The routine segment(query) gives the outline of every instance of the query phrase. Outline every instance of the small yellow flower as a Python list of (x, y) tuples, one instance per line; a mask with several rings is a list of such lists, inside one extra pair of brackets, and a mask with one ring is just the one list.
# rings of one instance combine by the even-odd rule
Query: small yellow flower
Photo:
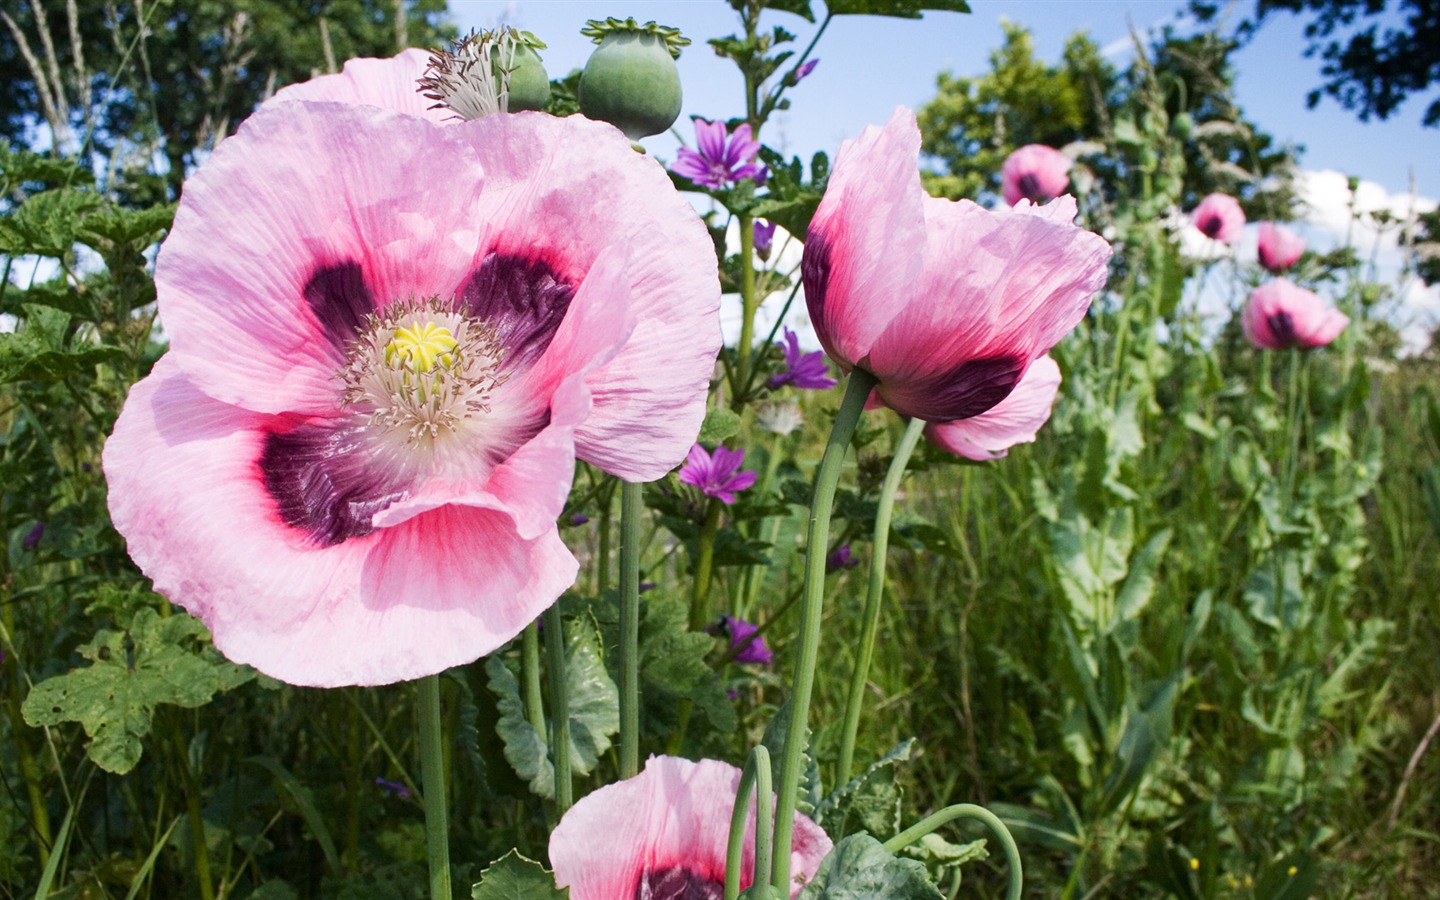
[(1198, 871), (1200, 867), (1200, 862), (1198, 858), (1192, 857), (1190, 861), (1190, 868), (1194, 871)]

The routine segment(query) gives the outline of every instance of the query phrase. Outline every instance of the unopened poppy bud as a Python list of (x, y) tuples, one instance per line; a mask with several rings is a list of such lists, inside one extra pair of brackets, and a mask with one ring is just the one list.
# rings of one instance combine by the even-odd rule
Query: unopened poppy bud
[(675, 63), (681, 47), (690, 44), (676, 29), (660, 26), (653, 21), (640, 26), (633, 18), (621, 20), (612, 17), (605, 20), (590, 20), (582, 31), (599, 45), (586, 64), (579, 86), (580, 111), (589, 118), (608, 122), (616, 126), (634, 143), (643, 137), (665, 132), (680, 115), (682, 96), (678, 69)]
[(526, 44), (519, 47), (516, 51), (509, 75), (509, 88), (508, 105), (511, 112), (526, 110), (543, 110), (550, 100), (550, 85), (549, 78), (534, 44)]
[(1181, 112), (1174, 117), (1171, 121), (1171, 129), (1175, 136), (1183, 140), (1187, 140), (1193, 135), (1195, 125), (1193, 118), (1189, 113)]

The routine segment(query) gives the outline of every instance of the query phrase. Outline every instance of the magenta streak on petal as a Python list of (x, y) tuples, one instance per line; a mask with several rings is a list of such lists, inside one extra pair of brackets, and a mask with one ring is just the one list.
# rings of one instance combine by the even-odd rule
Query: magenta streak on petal
[(992, 358), (969, 360), (954, 368), (906, 385), (903, 393), (887, 391), (883, 379), (879, 390), (887, 405), (901, 413), (931, 422), (944, 422), (970, 418), (988, 411), (1009, 396), (1025, 371), (1026, 361), (1011, 355)]
[(526, 369), (545, 352), (564, 317), (575, 294), (575, 287), (560, 278), (555, 269), (543, 261), (494, 252), (484, 257), (462, 288), (459, 297), (462, 309), (471, 316), (494, 327), (505, 350), (505, 368)]
[(405, 489), (384, 476), (380, 468), (370, 463), (374, 453), (366, 452), (361, 429), (353, 426), (306, 424), (290, 432), (268, 434), (258, 463), (267, 491), (276, 502), (283, 522), (304, 532), (319, 546), (331, 546), (373, 532), (373, 515), (408, 494)]
[(374, 298), (365, 283), (360, 263), (353, 261), (348, 261), (318, 268), (308, 279), (303, 289), (304, 299), (332, 342), (343, 352), (363, 328), (366, 316), (375, 311)]
[(802, 283), (808, 311), (819, 338), (827, 353), (844, 367), (847, 371), (854, 361), (842, 358), (836, 351), (836, 347), (830, 339), (833, 325), (826, 317), (826, 297), (831, 270), (830, 248), (825, 236), (817, 231), (809, 231), (805, 241), (801, 266)]
[(635, 889), (634, 900), (719, 900), (724, 896), (723, 885), (695, 873), (685, 868), (676, 866), (664, 869), (650, 870), (643, 873)]

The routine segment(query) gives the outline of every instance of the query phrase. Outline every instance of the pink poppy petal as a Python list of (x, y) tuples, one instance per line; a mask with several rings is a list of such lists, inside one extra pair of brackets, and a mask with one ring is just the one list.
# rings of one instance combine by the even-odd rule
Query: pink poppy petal
[(260, 412), (330, 412), (335, 406), (337, 371), (343, 363), (345, 345), (367, 313), (400, 298), (452, 295), (474, 256), (473, 202), (484, 181), (472, 151), (455, 130), (373, 107), (308, 102), (269, 105), (255, 114), (189, 179), (170, 235), (160, 251), (156, 273), (161, 315), (179, 364), (210, 396)]
[(170, 354), (133, 389), (103, 454), (112, 520), (126, 538), (131, 555), (159, 591), (204, 620), (223, 654), (287, 682), (306, 685), (377, 684), (415, 678), (474, 660), (507, 641), (572, 583), (578, 565), (552, 530), (532, 541), (520, 537), (512, 515), (492, 509), (438, 508), (392, 529), (383, 529), (330, 546), (318, 546), (302, 532), (284, 524), (256, 466), (271, 419), (212, 399), (197, 389)]
[(837, 156), (829, 183), (806, 236), (802, 270), (807, 307), (823, 347), (847, 371), (868, 356), (875, 341), (912, 294), (912, 286), (922, 271), (926, 218), (917, 166), (920, 138), (913, 112), (900, 107), (883, 128), (868, 127), (856, 138), (843, 144)]
[(960, 456), (979, 461), (1003, 458), (1011, 446), (1035, 441), (1038, 430), (1048, 421), (1061, 381), (1060, 369), (1052, 358), (1046, 355), (1034, 361), (1011, 393), (992, 409), (975, 417), (944, 423), (933, 423), (926, 426), (925, 435), (932, 443)]
[(280, 89), (265, 104), (292, 101), (327, 101), (375, 106), (429, 119), (437, 123), (455, 121), (455, 114), (446, 108), (432, 109), (436, 102), (423, 96), (416, 82), (426, 74), (431, 55), (428, 51), (410, 48), (391, 58), (357, 58), (346, 61), (340, 73), (320, 76)]
[(1345, 328), (1349, 324), (1350, 318), (1337, 310), (1326, 310), (1313, 323), (1313, 327), (1301, 335), (1301, 343), (1308, 348), (1314, 348), (1326, 345), (1333, 341)]
[[(569, 888), (571, 900), (613, 900), (641, 896), (642, 883), (652, 891), (659, 885), (691, 885), (696, 897), (715, 886), (723, 886), (729, 823), (741, 775), (738, 768), (713, 760), (692, 761), (673, 757), (651, 757), (640, 775), (600, 788), (578, 802), (566, 813), (551, 835), (549, 854), (558, 886)], [(831, 842), (820, 827), (797, 812), (791, 858), (795, 883), (789, 896), (796, 896), (831, 849)], [(748, 819), (742, 866), (742, 888), (750, 886), (754, 849), (754, 813)]]
[(1283, 278), (1278, 278), (1254, 289), (1242, 313), (1242, 329), (1248, 340), (1258, 347), (1266, 349), (1285, 349), (1295, 347), (1315, 348), (1329, 343), (1348, 325), (1349, 319), (1343, 313), (1328, 309), (1321, 297)]
[(1028, 199), (1034, 202), (1044, 202), (1063, 195), (1069, 187), (1069, 172), (1073, 162), (1061, 152), (1045, 145), (1031, 144), (1017, 149), (1006, 158), (1001, 168), (1002, 190), (1005, 203), (1012, 206), (1022, 199)]

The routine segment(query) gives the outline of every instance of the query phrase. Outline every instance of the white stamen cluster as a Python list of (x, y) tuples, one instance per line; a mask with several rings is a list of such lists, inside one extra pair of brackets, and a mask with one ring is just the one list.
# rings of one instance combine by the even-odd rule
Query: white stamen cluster
[(515, 57), (523, 42), (520, 33), (512, 28), (501, 28), (493, 31), (475, 32), (454, 42), (452, 50), (432, 53), (425, 75), (418, 82), (422, 95), (437, 102), (431, 108), (448, 108), (461, 120), (473, 120), (497, 113), (508, 112), (510, 77), (516, 67)]
[(369, 425), (388, 438), (396, 438), (410, 449), (433, 448), (436, 439), (458, 430), (464, 420), (489, 411), (490, 394), (509, 377), (498, 373), (502, 351), (494, 327), (456, 311), (452, 303), (434, 298), (397, 302), (367, 317), (364, 328), (349, 349), (346, 364), (339, 374), (344, 383), (343, 404), (367, 416)]

